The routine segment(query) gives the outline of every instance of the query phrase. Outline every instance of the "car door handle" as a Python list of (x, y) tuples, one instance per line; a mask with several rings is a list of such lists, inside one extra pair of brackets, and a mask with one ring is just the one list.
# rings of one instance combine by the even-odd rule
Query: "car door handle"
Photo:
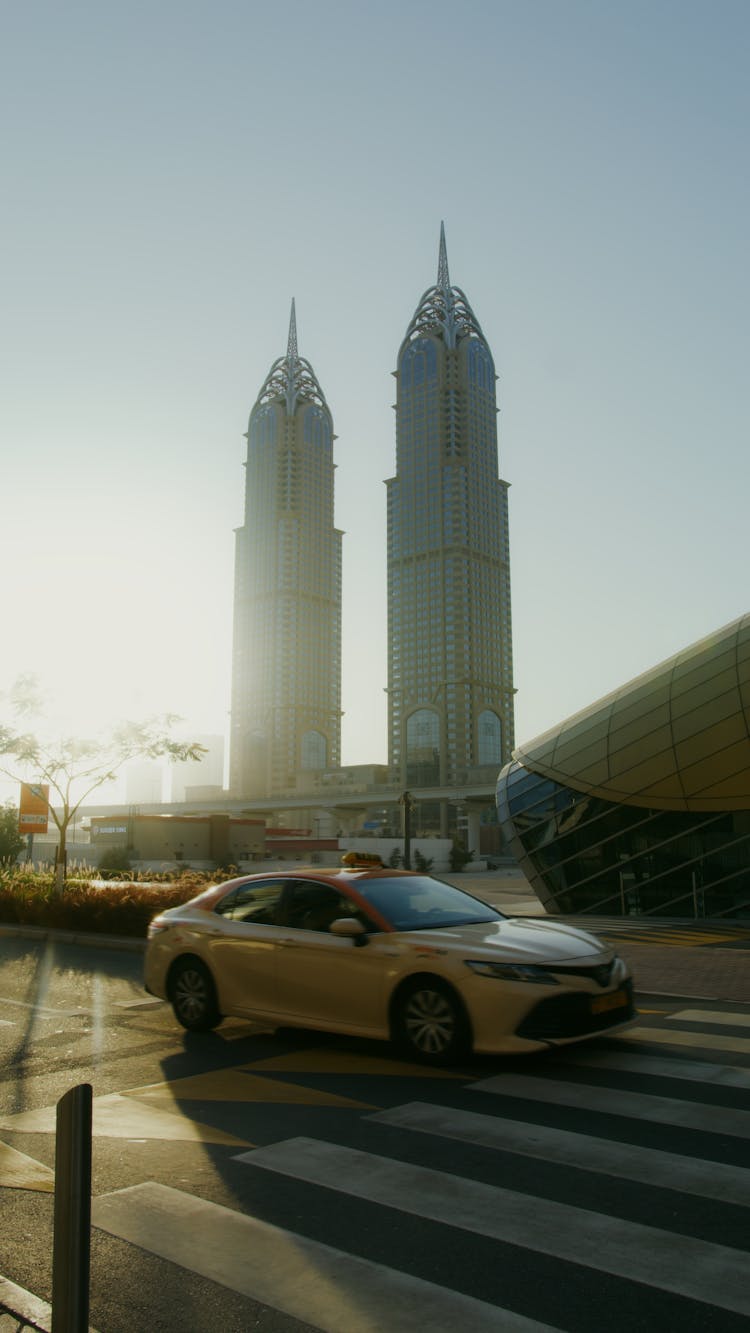
[(300, 942), (296, 940), (286, 939), (280, 939), (276, 941), (279, 947), (288, 948), (296, 948), (300, 947)]

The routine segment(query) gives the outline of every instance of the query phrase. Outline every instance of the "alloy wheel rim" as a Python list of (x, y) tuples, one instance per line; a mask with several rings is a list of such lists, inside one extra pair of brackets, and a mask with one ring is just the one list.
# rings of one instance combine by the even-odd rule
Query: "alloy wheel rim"
[(422, 1053), (426, 1055), (439, 1055), (448, 1049), (454, 1038), (456, 1030), (456, 1016), (452, 1005), (442, 993), (432, 990), (420, 990), (410, 997), (405, 1009), (405, 1029), (411, 1044)]
[(175, 1002), (179, 1010), (187, 1019), (193, 1020), (203, 1015), (206, 1006), (207, 992), (205, 980), (197, 970), (182, 971), (176, 984), (175, 991)]

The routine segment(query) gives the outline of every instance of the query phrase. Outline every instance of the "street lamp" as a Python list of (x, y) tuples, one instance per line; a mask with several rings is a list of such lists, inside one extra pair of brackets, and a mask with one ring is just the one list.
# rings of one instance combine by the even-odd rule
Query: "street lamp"
[(410, 860), (411, 820), (411, 812), (413, 805), (413, 797), (408, 790), (403, 792), (399, 799), (399, 803), (402, 805), (403, 813), (403, 840), (404, 844), (403, 863), (405, 869), (411, 869)]

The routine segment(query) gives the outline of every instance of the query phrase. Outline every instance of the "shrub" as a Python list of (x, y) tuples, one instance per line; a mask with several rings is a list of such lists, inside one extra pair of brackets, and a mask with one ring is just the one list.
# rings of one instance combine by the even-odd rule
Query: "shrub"
[(99, 861), (99, 869), (104, 879), (111, 873), (117, 874), (129, 873), (131, 868), (131, 860), (127, 847), (123, 845), (106, 848), (102, 851)]
[(425, 873), (429, 872), (432, 868), (434, 858), (426, 858), (419, 849), (415, 849), (414, 856), (414, 861), (415, 869), (420, 872)]
[(454, 839), (449, 856), (451, 870), (455, 872), (462, 872), (466, 864), (473, 859), (474, 853), (466, 849), (462, 843)]
[(394, 847), (388, 860), (388, 864), (390, 868), (399, 868), (402, 863), (402, 855), (398, 847)]
[(0, 871), (0, 922), (139, 938), (145, 938), (149, 921), (160, 911), (187, 901), (201, 891), (208, 877), (197, 877), (195, 872), (182, 876), (175, 883), (145, 884), (134, 881), (97, 885), (86, 879), (69, 877), (64, 895), (55, 893), (53, 874), (22, 869), (18, 873)]

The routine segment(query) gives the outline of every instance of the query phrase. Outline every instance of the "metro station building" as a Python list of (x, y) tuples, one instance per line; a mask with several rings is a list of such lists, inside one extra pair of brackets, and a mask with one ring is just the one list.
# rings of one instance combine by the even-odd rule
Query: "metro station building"
[(529, 743), (518, 747), (500, 774), (497, 787), (498, 817), (506, 850), (514, 856), (546, 909), (552, 913), (750, 918), (750, 613), (677, 654)]

